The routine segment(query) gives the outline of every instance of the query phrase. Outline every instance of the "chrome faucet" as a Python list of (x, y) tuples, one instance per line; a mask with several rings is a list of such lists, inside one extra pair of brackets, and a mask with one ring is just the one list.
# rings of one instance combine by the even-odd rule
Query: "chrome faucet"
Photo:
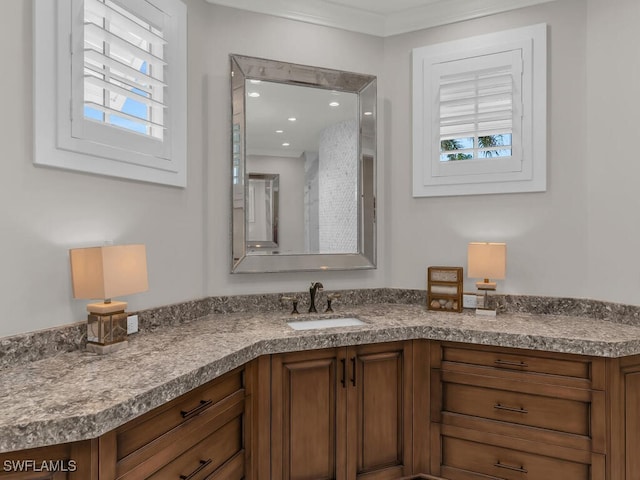
[(317, 313), (317, 310), (315, 305), (315, 301), (316, 293), (318, 290), (322, 291), (323, 287), (322, 283), (318, 282), (314, 282), (316, 283), (312, 283), (310, 289), (309, 287), (310, 299), (309, 313)]

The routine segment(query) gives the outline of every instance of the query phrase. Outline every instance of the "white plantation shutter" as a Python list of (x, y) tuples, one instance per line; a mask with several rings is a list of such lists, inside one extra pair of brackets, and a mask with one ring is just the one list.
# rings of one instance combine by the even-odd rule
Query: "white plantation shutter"
[[(168, 106), (163, 102), (165, 84), (163, 80), (165, 63), (163, 58), (166, 41), (161, 30), (152, 27), (149, 23), (109, 1), (95, 0), (85, 0), (84, 11), (84, 95), (85, 107), (96, 109), (104, 114), (103, 123), (110, 123), (111, 116), (121, 116), (139, 128), (140, 133), (162, 139), (164, 127), (164, 110)], [(127, 112), (123, 113), (128, 100), (148, 107), (135, 115)]]
[(546, 25), (540, 24), (416, 48), (413, 53), (413, 195), (417, 197), (536, 191), (545, 191), (546, 184)]
[[(520, 144), (517, 137), (521, 130), (522, 102), (521, 94), (522, 62), (520, 50), (499, 53), (443, 63), (434, 67), (434, 96), (436, 104), (433, 120), (436, 126), (433, 145), (434, 155), (443, 160), (441, 153), (441, 142), (448, 140), (471, 139), (472, 143), (470, 147), (452, 152), (469, 153), (473, 159), (482, 159), (486, 163), (494, 162), (503, 171), (507, 162), (493, 158), (483, 158), (480, 152), (490, 150), (499, 150), (501, 160), (510, 157), (518, 161), (522, 160)], [(479, 145), (478, 137), (495, 136), (508, 142), (503, 146), (483, 148)], [(519, 168), (516, 162), (511, 162), (510, 170)], [(471, 173), (480, 167), (468, 165)], [(463, 166), (456, 166), (457, 171), (463, 170)], [(514, 139), (516, 150), (513, 150), (512, 139)]]
[(473, 137), (491, 135), (495, 135), (512, 132), (514, 110), (513, 105), (513, 79), (510, 66), (505, 66), (486, 70), (445, 76), (441, 78), (439, 99), (440, 111), (440, 136), (442, 140), (464, 137)]
[(180, 187), (186, 186), (187, 94), (187, 7), (183, 0), (34, 0), (34, 122), (35, 164)]
[(121, 2), (110, 0), (74, 0), (82, 3), (79, 9), (83, 21), (76, 23), (75, 36), (80, 38), (74, 44), (77, 48), (72, 66), (72, 73), (77, 94), (82, 88), (83, 96), (75, 95), (72, 110), (72, 132), (74, 136), (91, 140), (98, 143), (115, 144), (122, 148), (158, 158), (169, 158), (170, 135), (167, 131), (168, 106), (165, 101), (169, 87), (165, 81), (167, 64), (165, 57), (167, 42), (164, 31), (165, 14), (145, 1)]

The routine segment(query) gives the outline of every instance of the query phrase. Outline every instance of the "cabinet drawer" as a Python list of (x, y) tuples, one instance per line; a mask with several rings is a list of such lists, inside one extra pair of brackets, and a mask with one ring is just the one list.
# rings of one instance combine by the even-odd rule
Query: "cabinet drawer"
[(474, 385), (468, 385), (453, 383), (443, 383), (443, 411), (540, 428), (572, 434), (586, 436), (590, 435), (590, 402), (570, 399), (536, 395), (513, 391), (486, 388)]
[(583, 463), (530, 453), (476, 442), (453, 437), (444, 437), (442, 441), (441, 472), (442, 476), (451, 480), (467, 480), (472, 478), (515, 480), (529, 479), (536, 480), (540, 479), (551, 480), (591, 480), (590, 465)]
[(170, 431), (187, 423), (206, 412), (218, 402), (243, 388), (243, 373), (241, 369), (228, 374), (178, 398), (170, 403), (136, 419), (120, 428), (117, 433), (117, 459), (121, 460), (141, 448)]
[(228, 460), (242, 450), (242, 424), (241, 417), (236, 417), (209, 436), (178, 457), (163, 468), (148, 478), (150, 480), (201, 480), (212, 474)]
[[(175, 459), (183, 455), (192, 448), (211, 436), (213, 432), (217, 432), (224, 426), (237, 419), (241, 424), (238, 435), (243, 438), (244, 433), (243, 428), (246, 398), (244, 390), (239, 390), (221, 400), (192, 419), (176, 427), (130, 454), (115, 463), (115, 478), (125, 480), (137, 480), (148, 477)], [(209, 459), (203, 458), (205, 462)]]
[(439, 352), (439, 358), (435, 359), (437, 363), (448, 363), (482, 367), (486, 367), (496, 371), (526, 372), (527, 373), (563, 377), (569, 380), (584, 381), (588, 387), (594, 382), (593, 388), (604, 388), (604, 359), (595, 359), (575, 355), (532, 352), (514, 349), (506, 349), (495, 347), (471, 346), (443, 343)]

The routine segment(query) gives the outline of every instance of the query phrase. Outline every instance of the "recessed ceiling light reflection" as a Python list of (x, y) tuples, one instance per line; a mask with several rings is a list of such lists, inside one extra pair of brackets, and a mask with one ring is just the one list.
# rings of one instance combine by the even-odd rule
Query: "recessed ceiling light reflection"
[(276, 130), (275, 133), (280, 134), (284, 133), (283, 132), (283, 130)]
[(294, 122), (298, 119), (295, 117), (290, 117), (289, 116), (288, 121), (293, 122)]
[(332, 107), (337, 107), (341, 104), (340, 103), (336, 101), (333, 101), (328, 104)]
[(249, 91), (248, 96), (254, 98), (260, 97), (260, 93), (256, 92), (250, 92)]
[(252, 79), (248, 81), (252, 84), (260, 84), (262, 80)]
[(286, 142), (282, 143), (283, 148), (284, 147), (287, 147), (291, 145), (289, 144), (291, 143)]
[(373, 112), (369, 111), (365, 111), (364, 114), (365, 116), (369, 116), (373, 115)]

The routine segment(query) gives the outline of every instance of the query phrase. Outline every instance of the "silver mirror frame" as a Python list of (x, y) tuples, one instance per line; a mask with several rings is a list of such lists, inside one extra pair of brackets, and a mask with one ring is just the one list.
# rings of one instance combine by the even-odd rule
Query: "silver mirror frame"
[[(231, 273), (266, 273), (275, 272), (376, 269), (376, 204), (377, 80), (374, 76), (231, 54), (230, 58), (231, 68), (232, 126), (232, 185), (231, 240), (232, 256)], [(354, 93), (358, 95), (359, 124), (358, 167), (358, 253), (325, 254), (321, 253), (263, 254), (247, 251), (246, 228), (246, 197), (245, 186), (249, 184), (245, 161), (246, 143), (245, 133), (246, 81), (251, 79)]]

